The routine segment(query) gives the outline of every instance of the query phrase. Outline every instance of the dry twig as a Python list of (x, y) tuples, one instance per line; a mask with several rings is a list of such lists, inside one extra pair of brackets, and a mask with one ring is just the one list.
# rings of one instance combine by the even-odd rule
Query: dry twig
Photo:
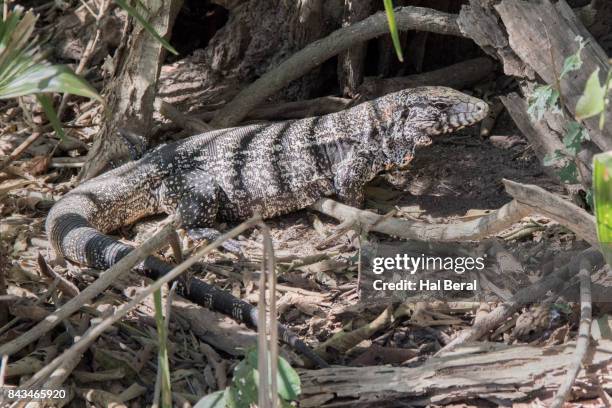
[(549, 192), (537, 186), (517, 183), (509, 180), (504, 179), (503, 182), (507, 191), (513, 198), (533, 211), (552, 219), (567, 227), (577, 235), (596, 248), (599, 245), (596, 231), (595, 218), (591, 215), (581, 208), (563, 199), (557, 195)]
[(34, 132), (25, 140), (7, 157), (0, 163), (0, 171), (2, 171), (8, 166), (15, 160), (19, 158), (41, 135), (42, 133), (38, 132)]
[(592, 265), (589, 259), (585, 257), (581, 259), (579, 266), (580, 270), (578, 275), (580, 282), (580, 297), (581, 309), (580, 322), (576, 346), (572, 360), (569, 365), (566, 375), (553, 400), (550, 408), (560, 408), (562, 407), (570, 392), (573, 384), (580, 371), (582, 363), (585, 359), (589, 343), (592, 318), (591, 273)]

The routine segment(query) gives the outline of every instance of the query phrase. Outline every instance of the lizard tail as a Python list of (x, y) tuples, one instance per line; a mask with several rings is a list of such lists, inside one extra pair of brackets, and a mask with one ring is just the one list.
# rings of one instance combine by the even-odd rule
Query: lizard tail
[[(228, 292), (220, 289), (201, 280), (195, 277), (190, 277), (186, 282), (182, 282), (178, 286), (178, 293), (189, 300), (202, 306), (221, 313), (230, 316), (237, 321), (243, 323), (249, 327), (255, 329), (259, 328), (257, 308), (249, 303), (239, 299)], [(278, 332), (281, 339), (292, 348), (310, 360), (317, 366), (321, 368), (330, 366), (300, 339), (295, 333), (282, 324), (278, 323)], [(154, 257), (150, 257), (145, 262), (145, 266), (150, 276), (156, 279), (169, 272), (174, 266)]]
[[(73, 261), (99, 269), (107, 269), (116, 263), (134, 248), (102, 233), (93, 227), (84, 216), (74, 213), (54, 214), (48, 218), (46, 228), (51, 242), (57, 253)], [(178, 291), (180, 295), (195, 303), (229, 316), (251, 328), (258, 329), (258, 319), (257, 308), (250, 304), (235, 297), (229, 293), (192, 276), (187, 282), (180, 282)], [(295, 350), (306, 357), (319, 367), (328, 367), (327, 363), (313, 351), (309, 347), (284, 325), (278, 324), (279, 337)], [(136, 269), (146, 273), (156, 279), (169, 272), (174, 266), (153, 256), (149, 256)]]

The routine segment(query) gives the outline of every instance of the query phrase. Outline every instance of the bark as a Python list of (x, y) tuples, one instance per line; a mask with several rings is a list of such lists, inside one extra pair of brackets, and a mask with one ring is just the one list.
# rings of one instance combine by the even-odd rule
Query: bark
[[(106, 93), (107, 104), (109, 108), (101, 129), (88, 156), (82, 171), (79, 175), (81, 179), (88, 179), (113, 166), (118, 165), (134, 157), (135, 153), (126, 141), (119, 136), (117, 130), (121, 128), (131, 133), (142, 136), (142, 140), (137, 139), (128, 141), (138, 150), (144, 150), (146, 139), (152, 127), (153, 107), (161, 65), (165, 52), (164, 47), (139, 24), (135, 23), (132, 28), (126, 48), (127, 53), (123, 59), (120, 47), (115, 55), (116, 77), (111, 81)], [(183, 0), (146, 0), (142, 3), (149, 12), (149, 24), (162, 36), (168, 38)]]
[[(302, 371), (300, 377), (302, 382), (301, 407), (353, 406), (403, 406), (399, 401), (405, 402), (407, 406), (412, 402), (420, 406), (450, 404), (454, 402), (486, 400), (498, 406), (508, 406), (529, 399), (550, 397), (550, 391), (558, 388), (563, 380), (563, 370), (558, 369), (570, 363), (575, 347), (575, 342), (554, 347), (508, 346), (503, 344), (485, 343), (480, 345), (471, 345), (440, 357), (434, 357), (419, 367), (391, 367), (385, 366), (363, 367), (336, 367), (312, 371)], [(601, 370), (612, 363), (612, 342), (603, 340), (589, 350), (590, 354), (585, 364), (585, 369), (578, 378), (583, 380), (576, 385), (581, 391), (579, 395), (584, 398), (597, 396), (597, 387), (589, 387), (596, 370)]]
[[(195, 51), (192, 55), (162, 68), (158, 97), (171, 104), (183, 112), (214, 110), (228, 102), (245, 87), (283, 60), (309, 43), (328, 34), (337, 26), (342, 10), (341, 0), (325, 1), (319, 0), (299, 1), (265, 0), (250, 0), (231, 5), (228, 22), (213, 37), (205, 49)], [(308, 98), (327, 78), (316, 72), (292, 83), (281, 92), (271, 95), (274, 102)]]
[[(533, 147), (546, 173), (554, 179), (560, 181), (559, 171), (566, 163), (562, 160), (558, 160), (549, 165), (545, 165), (545, 156), (554, 157), (555, 151), (561, 151), (569, 155), (566, 148), (561, 141), (569, 128), (570, 120), (563, 115), (552, 112), (546, 112), (541, 120), (535, 120), (528, 113), (528, 101), (531, 97), (536, 84), (526, 81), (520, 86), (525, 97), (521, 98), (518, 94), (513, 93), (501, 99), (512, 118)], [(580, 175), (579, 180), (588, 189), (592, 184), (592, 157), (600, 150), (593, 142), (584, 142), (581, 150), (575, 160)], [(580, 185), (567, 185), (568, 192), (573, 193)]]
[[(524, 135), (531, 145), (541, 164), (546, 156), (552, 156), (558, 150), (565, 151), (565, 148), (560, 139), (560, 133), (556, 131), (557, 127), (553, 128), (547, 125), (549, 118), (551, 121), (555, 119), (546, 117), (540, 121), (534, 121), (529, 115), (527, 110), (528, 106), (526, 100), (516, 93), (508, 94), (510, 95), (499, 97), (522, 134)], [(542, 166), (547, 175), (559, 181), (558, 170), (562, 167), (562, 163), (558, 161), (552, 166)], [(545, 116), (551, 116), (554, 114), (548, 114)]]
[[(554, 4), (546, 0), (528, 2), (519, 0), (503, 0), (493, 7), (489, 1), (485, 3), (474, 0), (470, 0), (470, 7), (465, 6), (461, 11), (458, 23), (463, 33), (471, 38), (487, 52), (501, 60), (506, 74), (534, 80), (537, 76), (555, 88), (559, 85), (562, 97), (561, 101), (570, 113), (575, 114), (576, 104), (583, 91), (588, 78), (598, 67), (601, 76), (608, 72), (609, 66), (606, 54), (566, 3), (562, 0)], [(603, 130), (599, 129), (597, 117), (584, 122), (594, 143), (602, 150), (612, 149), (612, 121), (607, 120)], [(578, 49), (577, 36), (583, 37), (588, 42), (581, 54), (584, 66), (561, 79), (559, 78), (565, 58), (575, 53)], [(608, 105), (607, 112), (608, 117), (612, 112), (612, 107)]]
[[(348, 49), (339, 56), (338, 73), (340, 85), (343, 95), (351, 97), (356, 95), (358, 87), (362, 83), (364, 75), (364, 61), (366, 53), (366, 44), (362, 43)], [(366, 18), (371, 13), (372, 5), (370, 0), (345, 0), (344, 10), (343, 27), (351, 25)]]

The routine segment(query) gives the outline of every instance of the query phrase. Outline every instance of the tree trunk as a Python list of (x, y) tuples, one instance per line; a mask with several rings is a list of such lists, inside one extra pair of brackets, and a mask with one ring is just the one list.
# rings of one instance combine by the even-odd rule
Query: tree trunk
[[(338, 74), (341, 92), (345, 96), (354, 97), (364, 78), (364, 65), (366, 53), (366, 44), (362, 43), (351, 48), (339, 55)], [(372, 10), (371, 0), (345, 0), (344, 9), (343, 26), (348, 26), (362, 20), (370, 15)]]
[[(180, 61), (162, 68), (158, 96), (183, 111), (214, 111), (231, 100), (239, 91), (286, 58), (312, 41), (325, 36), (337, 26), (342, 12), (342, 0), (327, 1), (319, 0), (287, 1), (274, 0), (249, 0), (225, 5), (229, 6), (229, 20), (214, 36), (205, 49), (200, 50)], [(294, 82), (271, 98), (273, 102), (309, 98), (326, 79), (316, 71)]]
[[(161, 64), (165, 53), (163, 46), (138, 23), (134, 23), (126, 46), (118, 49), (114, 57), (116, 77), (111, 81), (106, 93), (107, 106), (110, 110), (106, 115), (101, 129), (88, 156), (82, 171), (79, 175), (81, 179), (88, 179), (108, 169), (123, 163), (137, 155), (143, 153), (152, 124), (153, 106)], [(175, 18), (182, 4), (182, 0), (142, 0), (144, 5), (148, 11), (149, 23), (161, 36), (169, 38)], [(125, 140), (118, 133), (118, 129), (126, 129), (125, 135), (138, 135)], [(121, 52), (128, 52), (124, 57)]]

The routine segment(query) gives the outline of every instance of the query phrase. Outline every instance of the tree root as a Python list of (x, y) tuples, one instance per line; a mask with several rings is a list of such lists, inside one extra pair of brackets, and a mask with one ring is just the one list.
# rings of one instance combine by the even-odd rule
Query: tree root
[(482, 217), (473, 220), (451, 224), (435, 224), (412, 221), (391, 217), (387, 218), (369, 211), (361, 210), (326, 198), (318, 201), (310, 207), (315, 210), (342, 221), (352, 220), (368, 226), (369, 230), (382, 233), (401, 238), (428, 241), (450, 242), (455, 241), (478, 240), (498, 233), (532, 213), (531, 209), (514, 200), (495, 211)]
[[(211, 123), (213, 127), (224, 128), (236, 125), (255, 107), (264, 102), (266, 98), (278, 91), (292, 81), (299, 78), (306, 73), (323, 62), (358, 43), (374, 38), (380, 35), (388, 33), (388, 23), (384, 12), (379, 12), (353, 25), (339, 29), (327, 36), (308, 45), (268, 72), (243, 90), (229, 103), (220, 110), (217, 116)], [(419, 30), (459, 36), (462, 35), (456, 22), (457, 16), (430, 9), (417, 7), (403, 7), (395, 11), (398, 29), (403, 30)]]

